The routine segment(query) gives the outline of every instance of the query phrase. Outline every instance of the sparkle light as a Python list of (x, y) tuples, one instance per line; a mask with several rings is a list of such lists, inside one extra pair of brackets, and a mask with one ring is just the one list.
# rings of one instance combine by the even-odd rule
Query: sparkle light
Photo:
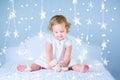
[(41, 11), (40, 16), (42, 20), (46, 18), (46, 12), (45, 11)]
[(13, 33), (15, 38), (19, 37), (18, 32), (16, 29)]
[(92, 24), (92, 20), (89, 18), (87, 21), (88, 26), (90, 24)]
[(77, 0), (73, 0), (73, 4), (77, 4), (78, 3)]
[(106, 44), (108, 43), (105, 41), (103, 41), (101, 45), (102, 46), (102, 50), (103, 50), (108, 46)]
[(7, 37), (11, 36), (10, 35), (10, 32), (7, 30), (4, 36)]
[(74, 17), (74, 24), (77, 25), (81, 25), (80, 20), (80, 18)]

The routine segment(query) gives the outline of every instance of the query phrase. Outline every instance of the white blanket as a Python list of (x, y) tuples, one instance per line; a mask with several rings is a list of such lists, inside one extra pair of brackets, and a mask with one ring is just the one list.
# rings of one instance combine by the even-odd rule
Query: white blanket
[(73, 71), (60, 72), (56, 72), (51, 70), (42, 70), (31, 72), (20, 72), (16, 70), (16, 65), (18, 64), (6, 63), (5, 65), (0, 68), (0, 80), (114, 80), (114, 79), (111, 75), (103, 65), (97, 65), (91, 66), (90, 70), (88, 72), (84, 73), (77, 72)]

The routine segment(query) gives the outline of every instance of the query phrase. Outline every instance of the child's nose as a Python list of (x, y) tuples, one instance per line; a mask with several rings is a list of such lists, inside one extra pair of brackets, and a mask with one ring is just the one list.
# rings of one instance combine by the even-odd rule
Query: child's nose
[(59, 33), (59, 37), (60, 36), (63, 34)]

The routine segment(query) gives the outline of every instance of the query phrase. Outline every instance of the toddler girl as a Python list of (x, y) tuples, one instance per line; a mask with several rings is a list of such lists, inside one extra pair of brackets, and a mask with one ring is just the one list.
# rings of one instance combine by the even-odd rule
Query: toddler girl
[(71, 58), (72, 44), (70, 39), (68, 38), (67, 34), (69, 31), (70, 25), (71, 24), (67, 22), (66, 18), (62, 15), (56, 15), (52, 17), (48, 26), (49, 29), (51, 33), (50, 34), (46, 41), (46, 48), (45, 46), (46, 50), (45, 55), (43, 57), (45, 58), (42, 58), (43, 60), (40, 59), (35, 61), (36, 62), (28, 66), (23, 65), (19, 65), (17, 66), (17, 70), (22, 72), (27, 71), (34, 71), (42, 69), (54, 69), (55, 66), (51, 65), (51, 63), (54, 59), (55, 60), (58, 62), (55, 64), (59, 64), (59, 67), (67, 67), (69, 71), (70, 70), (73, 70), (79, 72), (84, 72), (88, 71), (89, 68), (88, 65), (72, 64), (71, 62)]

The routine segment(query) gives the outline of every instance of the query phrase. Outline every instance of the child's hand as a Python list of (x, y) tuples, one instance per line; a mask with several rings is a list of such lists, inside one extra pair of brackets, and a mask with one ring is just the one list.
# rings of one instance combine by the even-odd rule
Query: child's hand
[(54, 68), (57, 64), (57, 60), (53, 59), (48, 65), (48, 69), (53, 69), (53, 66)]
[(67, 66), (66, 63), (62, 62), (60, 64), (61, 67), (66, 67)]

